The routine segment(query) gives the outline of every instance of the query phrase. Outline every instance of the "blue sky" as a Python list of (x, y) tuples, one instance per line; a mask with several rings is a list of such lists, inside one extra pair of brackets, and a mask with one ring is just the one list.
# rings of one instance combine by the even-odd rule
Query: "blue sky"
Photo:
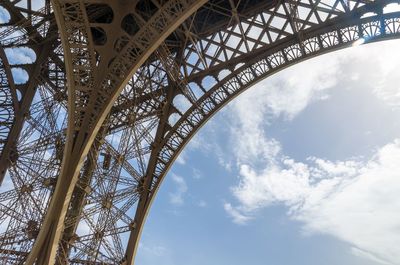
[(210, 121), (191, 142), (181, 155), (166, 178), (154, 203), (144, 230), (137, 258), (138, 265), (162, 264), (169, 265), (191, 264), (230, 265), (243, 264), (328, 265), (332, 264), (355, 265), (400, 264), (400, 200), (397, 195), (400, 188), (400, 122), (398, 118), (400, 109), (400, 53), (396, 49), (398, 40), (351, 48), (316, 58), (285, 70), (251, 88), (227, 106)]

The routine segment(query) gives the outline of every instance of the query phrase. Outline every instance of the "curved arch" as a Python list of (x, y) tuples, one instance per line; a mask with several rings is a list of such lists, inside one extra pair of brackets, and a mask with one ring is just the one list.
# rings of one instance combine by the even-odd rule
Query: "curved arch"
[[(132, 76), (148, 58), (176, 28), (206, 2), (206, 0), (197, 1), (193, 0), (168, 1), (159, 6), (157, 10), (148, 20), (144, 22), (139, 31), (133, 36), (128, 36), (120, 27), (110, 28), (104, 32), (108, 39), (102, 46), (98, 46), (90, 29), (93, 25), (89, 19), (90, 15), (83, 1), (59, 1), (53, 0), (52, 4), (59, 29), (63, 46), (66, 71), (68, 83), (68, 121), (67, 136), (60, 174), (50, 204), (39, 233), (26, 261), (27, 264), (47, 264), (55, 262), (58, 247), (64, 227), (64, 223), (73, 192), (78, 180), (78, 176), (83, 165), (84, 160), (96, 138), (104, 121), (109, 113), (113, 104)], [(113, 11), (119, 10), (121, 16), (129, 11), (130, 7), (128, 2), (108, 3)], [(130, 251), (127, 254), (129, 260)]]
[[(333, 22), (311, 28), (303, 32), (301, 37), (294, 35), (287, 37), (275, 46), (265, 48), (248, 56), (242, 65), (234, 70), (204, 93), (202, 97), (186, 111), (169, 131), (161, 143), (162, 147), (157, 158), (156, 169), (154, 173), (157, 177), (153, 184), (146, 216), (158, 190), (166, 174), (174, 161), (189, 141), (195, 134), (216, 112), (241, 93), (258, 82), (277, 72), (300, 62), (326, 53), (360, 44), (360, 40), (364, 43), (369, 43), (400, 38), (400, 12), (385, 13), (381, 11), (387, 4), (400, 1), (382, 1), (372, 7), (367, 5), (356, 10), (352, 16), (348, 16), (342, 20), (338, 18)], [(369, 13), (371, 9), (377, 11), (376, 15), (363, 17), (364, 14)]]
[[(40, 104), (38, 99), (46, 96), (42, 93), (48, 85), (43, 82), (48, 78), (59, 79), (49, 76), (55, 72), (59, 72), (60, 68), (54, 67), (53, 59), (61, 61), (59, 57), (55, 56), (57, 41), (55, 22), (49, 14), (49, 9), (43, 8), (36, 11), (21, 9), (14, 3), (3, 0), (2, 4), (7, 9), (11, 17), (9, 24), (2, 25), (1, 40), (1, 46), (9, 59), (11, 66), (22, 68), (28, 74), (29, 78), (25, 84), (16, 84), (16, 105), (12, 127), (8, 133), (5, 146), (0, 154), (0, 179), (2, 179), (7, 171), (7, 181), (4, 186), (8, 190), (2, 193), (1, 214), (8, 217), (1, 220), (2, 224), (7, 223), (6, 228), (2, 231), (0, 248), (19, 250), (18, 258), (9, 258), (15, 262), (22, 262), (27, 254), (20, 250), (31, 248), (32, 242), (36, 236), (42, 218), (47, 208), (48, 202), (52, 192), (50, 186), (41, 184), (44, 178), (53, 178), (58, 168), (58, 162), (52, 163), (52, 170), (46, 166), (53, 155), (54, 147), (57, 141), (52, 133), (57, 126), (48, 122), (43, 114), (52, 110), (51, 119), (60, 116), (55, 110), (59, 107)], [(16, 226), (27, 232), (17, 241), (12, 242), (5, 240), (5, 235), (12, 234)], [(42, 163), (26, 167), (26, 161), (38, 161), (42, 159)], [(18, 56), (19, 52), (28, 54), (27, 58)], [(9, 206), (13, 208), (14, 214), (10, 213)], [(6, 187), (12, 182), (11, 189)], [(40, 126), (30, 126), (35, 123)], [(44, 134), (49, 137), (45, 140)], [(7, 255), (2, 254), (2, 259)], [(11, 245), (20, 246), (16, 248)]]
[[(303, 41), (306, 54), (292, 52), (295, 50), (299, 50), (300, 44), (290, 40), (279, 48), (263, 55), (255, 60), (248, 61), (240, 67), (228, 75), (217, 84), (210, 89), (193, 105), (187, 110), (170, 131), (163, 141), (163, 145), (167, 147), (165, 150), (171, 147), (178, 147), (174, 152), (173, 156), (168, 157), (168, 160), (162, 159), (163, 163), (169, 163), (172, 159), (172, 162), (194, 134), (219, 110), (241, 93), (267, 77), (295, 64), (323, 54), (350, 47), (360, 38), (365, 40), (365, 44), (392, 39), (400, 38), (400, 12), (396, 12), (379, 16), (367, 17), (342, 26), (343, 27), (327, 33), (313, 32), (309, 32), (309, 37)], [(371, 30), (383, 19), (385, 23), (385, 33)], [(348, 38), (342, 33), (346, 33), (356, 28), (357, 35), (352, 35), (352, 38)], [(374, 35), (368, 34), (369, 29)], [(180, 145), (172, 144), (179, 141)]]
[[(96, 166), (105, 170), (123, 168), (134, 178), (129, 180), (116, 172), (112, 177), (112, 185), (120, 181), (126, 182), (120, 190), (98, 192), (93, 184), (74, 188), (80, 188), (76, 194), (87, 193), (88, 198), (96, 203), (83, 210), (83, 199), (78, 203), (69, 203), (74, 217), (69, 221), (67, 217), (65, 228), (76, 227), (82, 217), (90, 221), (95, 220), (96, 208), (102, 208), (104, 212), (118, 213), (103, 222), (121, 222), (115, 228), (111, 225), (104, 226), (103, 233), (97, 233), (95, 222), (89, 232), (76, 235), (74, 228), (70, 229), (71, 234), (59, 241), (66, 241), (69, 248), (95, 244), (101, 248), (106, 245), (97, 242), (106, 240), (111, 232), (131, 234), (127, 263), (131, 264), (146, 214), (169, 167), (188, 141), (208, 119), (234, 97), (263, 78), (290, 65), (320, 54), (352, 45), (358, 36), (372, 37), (367, 42), (399, 37), (399, 13), (382, 13), (382, 7), (395, 1), (336, 0), (331, 8), (318, 6), (321, 1), (300, 1), (248, 0), (238, 1), (247, 7), (239, 8), (240, 18), (234, 10), (233, 1), (209, 1), (210, 5), (200, 10), (201, 15), (211, 18), (212, 22), (203, 23), (202, 19), (193, 19), (200, 30), (187, 28), (183, 25), (167, 38), (166, 60), (159, 60), (157, 51), (150, 56), (150, 62), (143, 65), (131, 80), (129, 92), (123, 92), (111, 111), (114, 129), (110, 129), (107, 133), (119, 139), (121, 132), (132, 130), (131, 134), (138, 134), (132, 142), (137, 146), (126, 152), (131, 156), (120, 162), (125, 153), (115, 149), (107, 141), (92, 155), (90, 150), (88, 157), (95, 157), (91, 164), (83, 166), (84, 177), (96, 179), (97, 174), (92, 172)], [(75, 102), (69, 98), (70, 107), (75, 104), (79, 107), (91, 105), (92, 109), (81, 109), (75, 120), (78, 128), (70, 125), (68, 130), (78, 132), (83, 118), (91, 122), (81, 133), (81, 137), (99, 137), (92, 128), (100, 125), (102, 117), (90, 118), (91, 114), (101, 115), (107, 112), (100, 103), (108, 102), (109, 90), (100, 92), (93, 89), (103, 78), (95, 82), (87, 77), (93, 75), (105, 76), (112, 67), (117, 74), (124, 74), (132, 65), (121, 57), (123, 71), (118, 71), (118, 61), (115, 56), (125, 57), (123, 51), (127, 41), (137, 33), (135, 23), (146, 23), (144, 20), (127, 21), (134, 30), (127, 32), (116, 42), (112, 41), (114, 37), (120, 37), (121, 21), (124, 16), (101, 16), (101, 27), (105, 31), (99, 37), (107, 36), (105, 43), (93, 43), (94, 49), (76, 68), (77, 80), (83, 91)], [(66, 175), (60, 175), (60, 166), (63, 155), (62, 151), (65, 145), (65, 124), (41, 135), (37, 141), (49, 146), (55, 156), (47, 161), (57, 161), (57, 170), (46, 170), (46, 179), (37, 184), (39, 190), (47, 189), (52, 194), (57, 181)], [(110, 249), (119, 251), (106, 256), (94, 256), (87, 247), (67, 257), (70, 261), (103, 262), (113, 264), (122, 260), (125, 250), (114, 244)], [(51, 58), (60, 61), (54, 72), (61, 72), (61, 78), (52, 83), (56, 105), (66, 106), (65, 78), (63, 55), (60, 48), (49, 45), (48, 50), (58, 51)], [(309, 16), (316, 15), (316, 20), (300, 16), (293, 16), (290, 5), (295, 2), (309, 9)], [(115, 49), (114, 56), (104, 64), (105, 71), (95, 72), (102, 67), (100, 63), (109, 44)], [(189, 100), (189, 109), (173, 106), (173, 99), (178, 95), (183, 96)], [(74, 15), (76, 3), (84, 6), (87, 1), (53, 1), (73, 3), (64, 10), (73, 19), (77, 19)], [(35, 226), (28, 223), (33, 236), (37, 232), (47, 208), (49, 195), (46, 199), (46, 205)], [(80, 69), (88, 66), (83, 64), (87, 58), (95, 60), (93, 68)], [(110, 90), (115, 87), (115, 96), (123, 85), (110, 84)], [(174, 59), (179, 64), (169, 69), (168, 59)], [(58, 43), (59, 39), (55, 31), (48, 37)], [(85, 29), (90, 36), (90, 27), (96, 26), (89, 20)], [(133, 166), (141, 159), (145, 160), (139, 170)], [(162, 3), (173, 3), (188, 2), (189, 0), (170, 0)], [(50, 75), (45, 68), (40, 78), (48, 79)], [(176, 76), (179, 71), (180, 67), (184, 79), (181, 83)], [(282, 25), (274, 22), (274, 17), (285, 20)], [(359, 19), (365, 14), (372, 11), (376, 15)], [(108, 197), (112, 193), (120, 197), (113, 201)], [(259, 22), (254, 16), (260, 13), (264, 16)], [(127, 202), (124, 206), (118, 205), (122, 197)], [(134, 123), (136, 117), (143, 119), (143, 123)], [(137, 53), (139, 48), (132, 46), (131, 53)], [(112, 10), (118, 14), (115, 4), (111, 2)], [(29, 249), (35, 241), (29, 236)], [(319, 10), (328, 17), (318, 17)], [(143, 90), (138, 93), (130, 93), (138, 88)], [(31, 125), (39, 124), (41, 120), (34, 120)], [(77, 152), (67, 155), (75, 159)], [(337, 8), (338, 2), (343, 5), (342, 9)], [(31, 111), (42, 106), (38, 103)], [(215, 8), (215, 2), (220, 4), (220, 8)], [(7, 45), (16, 44), (12, 39)], [(39, 180), (43, 176), (35, 172)], [(176, 48), (178, 42), (183, 50)], [(20, 260), (25, 260), (26, 256), (21, 255)], [(136, 206), (136, 215), (131, 214)], [(84, 13), (92, 10), (83, 8)], [(121, 14), (127, 14), (128, 10), (124, 10)], [(257, 36), (249, 28), (256, 30)], [(26, 33), (21, 39), (27, 39)], [(147, 144), (141, 146), (141, 140)], [(161, 127), (160, 133), (154, 134)], [(41, 36), (37, 42), (42, 43)], [(44, 98), (43, 105), (48, 103)], [(127, 74), (119, 79), (127, 78)], [(78, 51), (78, 57), (83, 55)], [(100, 97), (100, 102), (94, 102)], [(33, 141), (30, 147), (35, 146)]]

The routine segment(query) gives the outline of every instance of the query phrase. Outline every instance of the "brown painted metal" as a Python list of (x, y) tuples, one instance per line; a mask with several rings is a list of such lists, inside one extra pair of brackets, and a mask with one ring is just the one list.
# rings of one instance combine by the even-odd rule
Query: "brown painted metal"
[[(8, 81), (2, 86), (6, 91), (7, 101), (0, 101), (0, 108), (13, 101), (12, 109), (14, 132), (5, 128), (9, 139), (4, 146), (15, 142), (16, 154), (11, 163), (1, 162), (0, 167), (8, 170), (0, 195), (0, 263), (11, 264), (133, 264), (143, 225), (155, 195), (173, 161), (189, 140), (208, 119), (229, 101), (260, 80), (289, 66), (320, 54), (351, 46), (357, 39), (362, 38), (369, 42), (398, 38), (400, 34), (400, 12), (384, 14), (383, 7), (395, 1), (292, 0), (282, 1), (248, 0), (168, 0), (136, 0), (128, 1), (82, 0), (56, 1), (43, 1), (41, 9), (34, 9), (35, 2), (26, 0), (19, 3), (9, 2), (0, 3), (10, 14), (10, 22), (0, 26), (2, 70)], [(37, 54), (34, 64), (10, 66), (7, 49), (15, 47), (29, 47)], [(11, 73), (12, 67), (23, 67), (28, 73), (28, 83), (21, 85), (13, 85)], [(23, 91), (22, 103), (15, 104), (17, 89)], [(2, 148), (2, 155), (8, 162), (11, 148)], [(362, 15), (373, 12), (368, 18)]]

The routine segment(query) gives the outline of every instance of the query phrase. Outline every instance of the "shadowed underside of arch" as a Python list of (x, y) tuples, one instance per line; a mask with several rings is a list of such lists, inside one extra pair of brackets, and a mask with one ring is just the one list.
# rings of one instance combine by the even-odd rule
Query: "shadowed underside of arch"
[[(397, 1), (337, 0), (307, 0), (263, 1), (254, 0), (198, 1), (184, 0), (121, 1), (115, 4), (104, 1), (44, 1), (42, 8), (35, 8), (26, 0), (26, 6), (9, 2), (0, 4), (11, 18), (0, 26), (2, 91), (0, 95), (0, 159), (5, 179), (0, 195), (0, 260), (7, 263), (50, 264), (133, 264), (137, 246), (146, 216), (164, 177), (174, 160), (190, 139), (210, 117), (236, 96), (259, 81), (284, 68), (312, 57), (363, 42), (373, 42), (400, 37), (400, 9), (395, 9)], [(26, 81), (16, 85), (12, 73), (14, 68), (23, 68), (28, 76)], [(29, 49), (37, 56), (30, 61), (17, 61), (18, 49)]]

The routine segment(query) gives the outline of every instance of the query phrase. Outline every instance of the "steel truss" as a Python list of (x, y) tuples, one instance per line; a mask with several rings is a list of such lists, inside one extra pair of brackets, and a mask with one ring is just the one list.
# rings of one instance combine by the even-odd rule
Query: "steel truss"
[[(44, 0), (40, 7), (35, 6), (38, 2), (27, 0), (23, 1), (1, 1), (0, 5), (10, 18), (0, 26), (0, 179), (3, 183), (0, 199), (0, 264), (133, 264), (141, 231), (151, 204), (163, 179), (174, 160), (191, 138), (211, 116), (236, 96), (259, 81), (284, 68), (312, 57), (350, 46), (358, 42), (373, 42), (400, 37), (400, 9), (392, 10), (390, 4), (399, 1), (341, 0), (283, 0), (279, 1), (245, 0), (137, 0), (127, 1), (81, 0), (56, 1)], [(30, 60), (17, 60), (12, 56), (19, 50), (31, 50), (35, 56)], [(17, 80), (16, 69), (25, 71), (28, 80)]]

